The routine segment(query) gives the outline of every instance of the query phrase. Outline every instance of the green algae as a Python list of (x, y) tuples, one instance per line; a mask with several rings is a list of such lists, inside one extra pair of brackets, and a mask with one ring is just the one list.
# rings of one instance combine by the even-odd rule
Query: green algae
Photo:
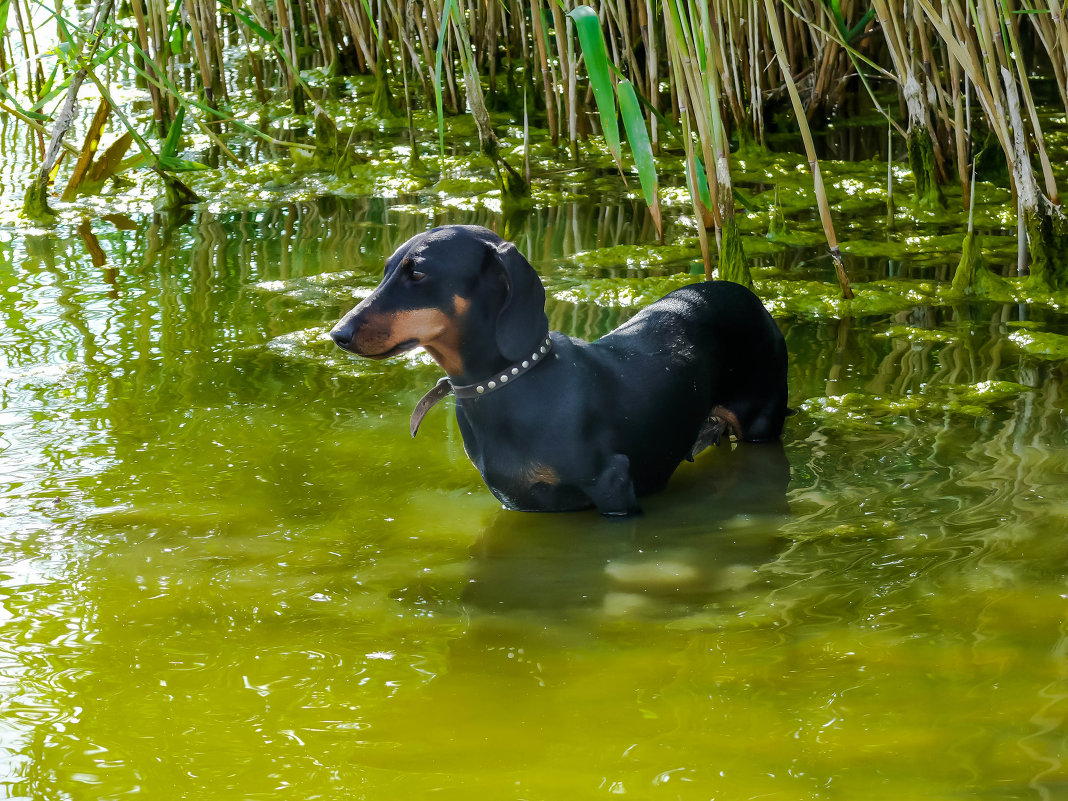
[[(1028, 304), (1035, 307), (1049, 307), (1055, 309), (1068, 308), (1068, 290), (1048, 291), (1037, 284), (1028, 276), (1004, 276), (988, 271), (979, 284), (982, 292), (973, 292), (975, 296), (987, 301), (1009, 304)], [(944, 303), (953, 303), (965, 296), (951, 287), (939, 286), (938, 293)]]
[(1045, 360), (1062, 361), (1068, 360), (1068, 336), (1047, 332), (1027, 330), (1018, 330), (1008, 335), (1008, 340), (1021, 350), (1029, 355)]
[(1043, 202), (1045, 208), (1027, 214), (1025, 219), (1030, 259), (1030, 284), (1038, 291), (1048, 293), (1068, 289), (1068, 221), (1061, 211)]
[(875, 336), (902, 340), (913, 342), (933, 342), (944, 343), (959, 340), (959, 335), (952, 332), (935, 329), (928, 329), (905, 325), (894, 325), (874, 333)]
[(818, 419), (830, 416), (840, 416), (847, 419), (870, 424), (882, 418), (892, 418), (924, 408), (928, 401), (918, 395), (896, 396), (875, 395), (859, 392), (851, 392), (838, 395), (832, 395), (808, 399), (800, 405), (799, 411)]
[[(376, 119), (366, 111), (378, 82), (368, 77), (337, 82), (348, 94), (327, 93), (321, 100), (327, 114), (295, 115), (279, 102), (267, 106), (260, 118), (288, 132), (315, 126), (315, 155), (294, 146), (289, 157), (247, 167), (226, 167), (191, 176), (188, 182), (212, 210), (262, 209), (274, 202), (309, 201), (324, 195), (402, 198), (396, 209), (438, 217), (471, 212), (513, 213), (550, 208), (599, 196), (634, 197), (600, 137), (580, 141), (577, 161), (564, 148), (552, 144), (545, 129), (532, 126), (529, 147), (522, 145), (523, 130), (507, 112), (494, 115), (494, 127), (502, 132), (500, 152), (516, 162), (528, 154), (535, 179), (529, 195), (514, 199), (501, 187), (502, 173), (478, 150), (476, 125), (467, 113), (448, 118), (446, 159), (431, 174), (411, 164), (412, 151), (405, 120)], [(976, 268), (970, 289), (961, 289), (963, 274), (959, 274), (956, 294), (934, 284), (859, 284), (854, 301), (839, 300), (829, 272), (818, 274), (828, 291), (769, 272), (765, 258), (794, 249), (821, 249), (826, 240), (812, 213), (814, 202), (806, 163), (801, 156), (748, 146), (736, 154), (733, 171), (744, 211), (736, 217), (738, 237), (726, 230), (718, 277), (733, 278), (732, 264), (741, 266), (740, 282), (748, 284), (746, 268), (767, 285), (759, 291), (781, 314), (793, 309), (804, 316), (824, 318), (887, 313), (917, 305), (948, 305), (967, 295), (998, 302), (1024, 302), (1061, 308), (1068, 299), (1057, 283), (1038, 277), (1051, 271), (1037, 267), (1030, 282), (1002, 278), (990, 269)], [(904, 210), (893, 235), (875, 239), (871, 232), (883, 230), (886, 163), (874, 160), (825, 164), (825, 184), (843, 231), (841, 250), (850, 257), (904, 261), (927, 268), (949, 263), (954, 251), (977, 252), (944, 227), (963, 226), (964, 211), (938, 208), (936, 204)], [(571, 261), (583, 269), (686, 270), (698, 255), (685, 187), (663, 185), (660, 200), (669, 213), (668, 225), (686, 234), (665, 248), (616, 254), (606, 247)], [(976, 185), (976, 223), (984, 229), (983, 248), (994, 266), (1013, 253), (1013, 237), (998, 234), (1011, 219), (1005, 187), (979, 181)], [(667, 175), (682, 166), (668, 135), (657, 163)], [(413, 112), (414, 136), (436, 131), (436, 117), (426, 109)], [(235, 94), (235, 108), (244, 114), (260, 113), (251, 93)], [(91, 203), (82, 200), (61, 209), (97, 210)], [(135, 190), (126, 194), (132, 204), (143, 200)], [(748, 258), (732, 258), (735, 242)], [(151, 187), (159, 183), (150, 177), (140, 185)], [(622, 289), (620, 297), (634, 297), (632, 290)], [(956, 200), (952, 186), (945, 194)], [(899, 178), (908, 173), (895, 167)]]
[[(815, 280), (794, 280), (774, 271), (768, 271), (754, 281), (757, 293), (774, 314), (795, 315), (807, 318), (841, 318), (883, 315), (923, 306), (951, 306), (968, 296), (947, 284), (931, 280), (900, 278), (888, 278), (854, 284), (855, 298), (847, 300), (842, 298), (836, 286), (827, 282)], [(1068, 291), (1048, 293), (1036, 290), (1027, 279), (1016, 277), (1007, 278), (991, 274), (989, 280), (983, 283), (982, 300), (1007, 304), (1027, 303), (1035, 307), (1046, 306), (1055, 309), (1068, 308)]]
[[(813, 248), (826, 247), (826, 237), (818, 223), (813, 224), (810, 220), (805, 223), (793, 222), (788, 229), (777, 234), (774, 240), (768, 240), (768, 246), (752, 241), (757, 237), (749, 236), (746, 241), (746, 252), (753, 254), (779, 251), (789, 248)], [(747, 230), (751, 227), (742, 222), (738, 226), (750, 234), (759, 234), (762, 226), (757, 227), (756, 230)]]
[(947, 201), (938, 182), (933, 142), (929, 130), (923, 125), (910, 125), (907, 135), (908, 160), (915, 182), (915, 200), (917, 205), (923, 207), (944, 208)]
[(945, 391), (951, 396), (948, 408), (962, 411), (976, 407), (984, 407), (1014, 399), (1021, 394), (1031, 391), (1031, 387), (1007, 380), (989, 380), (970, 385), (947, 385)]
[(990, 413), (991, 407), (1014, 401), (1022, 394), (1032, 391), (1028, 386), (1009, 381), (992, 380), (971, 384), (925, 384), (920, 391), (904, 395), (886, 395), (855, 392), (811, 398), (801, 403), (799, 409), (801, 414), (823, 424), (830, 425), (840, 432), (872, 432), (888, 426), (911, 420), (910, 415), (917, 415), (917, 420), (925, 420), (938, 413), (958, 414), (970, 417), (980, 417)]
[(686, 273), (667, 276), (649, 276), (622, 281), (610, 278), (597, 278), (585, 280), (581, 282), (549, 282), (549, 293), (554, 300), (570, 303), (585, 303), (607, 307), (639, 308), (655, 301), (677, 288), (695, 282), (696, 276)]
[(352, 179), (359, 166), (367, 164), (369, 157), (356, 151), (348, 146), (349, 137), (341, 132), (331, 118), (324, 113), (315, 114), (315, 148), (313, 163), (317, 169), (329, 171), (339, 178)]
[(569, 261), (576, 266), (587, 269), (600, 270), (624, 267), (630, 269), (646, 269), (650, 267), (672, 264), (687, 263), (699, 257), (696, 238), (692, 237), (675, 244), (667, 245), (650, 244), (646, 245), (619, 245), (578, 252), (570, 256)]
[(376, 76), (374, 82), (374, 90), (371, 105), (375, 115), (381, 118), (390, 118), (395, 116), (396, 110), (396, 105), (388, 78), (388, 64), (385, 57), (385, 49), (379, 47), (376, 64)]
[(35, 181), (27, 188), (21, 212), (21, 216), (26, 219), (37, 222), (51, 222), (56, 218), (56, 212), (49, 206), (47, 186), (42, 186)]
[(773, 278), (755, 280), (756, 290), (773, 314), (794, 315), (809, 318), (832, 318), (859, 317), (890, 313), (917, 306), (939, 304), (939, 294), (933, 282), (902, 279), (891, 279), (853, 284), (855, 298), (843, 299), (837, 287), (827, 282), (778, 280)]
[(533, 208), (535, 203), (526, 180), (521, 176), (501, 157), (500, 165), (497, 169), (498, 181), (502, 202), (502, 207), (506, 210), (523, 210)]
[(961, 239), (959, 234), (920, 233), (910, 232), (880, 240), (861, 237), (852, 237), (841, 244), (842, 252), (853, 256), (883, 258), (901, 261), (908, 259), (933, 258), (946, 263), (950, 262), (952, 253), (960, 249)]
[(722, 232), (722, 240), (717, 268), (718, 273), (717, 277), (721, 279), (735, 282), (751, 289), (753, 285), (753, 279), (742, 243), (742, 239), (733, 215), (724, 220), (724, 224)]
[(776, 188), (773, 202), (769, 210), (769, 217), (766, 238), (771, 241), (777, 241), (787, 233), (787, 222), (780, 203), (778, 189)]
[(954, 294), (965, 294), (988, 295), (1004, 290), (1004, 280), (987, 268), (982, 256), (982, 239), (971, 230), (965, 237), (962, 246), (961, 258), (953, 277), (951, 289)]

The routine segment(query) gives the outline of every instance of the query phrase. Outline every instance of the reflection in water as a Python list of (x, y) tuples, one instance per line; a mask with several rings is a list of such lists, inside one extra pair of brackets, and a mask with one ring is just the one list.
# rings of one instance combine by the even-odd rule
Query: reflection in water
[[(680, 469), (668, 490), (645, 500), (646, 515), (620, 524), (591, 515), (526, 515), (501, 512), (467, 460), (451, 414), (430, 415), (417, 442), (407, 436), (407, 414), (438, 372), (419, 356), (374, 364), (341, 355), (320, 335), (371, 285), (393, 247), (438, 220), (374, 200), (321, 200), (226, 216), (101, 220), (50, 236), (0, 234), (0, 723), (5, 792), (11, 797), (293, 797), (419, 797), (584, 798), (624, 792), (646, 798), (1059, 797), (1066, 783), (1067, 456), (1064, 363), (1022, 352), (1009, 337), (1019, 322), (1054, 333), (1068, 330), (1064, 312), (976, 303), (854, 320), (782, 319), (791, 352), (791, 417), (783, 448), (719, 447)], [(553, 288), (575, 278), (633, 276), (634, 266), (579, 267), (573, 253), (653, 238), (633, 204), (543, 209), (507, 224)], [(551, 302), (553, 325), (573, 335), (596, 338), (634, 310), (572, 299)], [(473, 211), (447, 220), (495, 225), (495, 218)], [(818, 262), (817, 251), (801, 250), (797, 262)]]
[(694, 466), (682, 465), (666, 492), (644, 498), (645, 515), (624, 520), (609, 520), (593, 512), (567, 515), (498, 513), (473, 547), (474, 563), (462, 598), (469, 607), (489, 611), (554, 609), (569, 613), (581, 609), (610, 614), (650, 613), (678, 615), (709, 602), (719, 594), (755, 579), (755, 570), (773, 557), (782, 544), (777, 531), (789, 509), (786, 494), (790, 471), (782, 444), (713, 447), (700, 456)]

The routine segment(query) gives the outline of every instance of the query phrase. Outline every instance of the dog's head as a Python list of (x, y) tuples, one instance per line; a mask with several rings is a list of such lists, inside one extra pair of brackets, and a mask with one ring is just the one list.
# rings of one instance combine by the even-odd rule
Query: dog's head
[(340, 347), (362, 356), (380, 360), (423, 345), (450, 375), (462, 375), (472, 368), (467, 363), (477, 349), (488, 359), (487, 349), (511, 362), (528, 352), (546, 335), (548, 324), (544, 311), (545, 294), (538, 275), (514, 246), (483, 227), (454, 225), (433, 229), (409, 239), (387, 260), (383, 280), (373, 292), (340, 320), (329, 334)]

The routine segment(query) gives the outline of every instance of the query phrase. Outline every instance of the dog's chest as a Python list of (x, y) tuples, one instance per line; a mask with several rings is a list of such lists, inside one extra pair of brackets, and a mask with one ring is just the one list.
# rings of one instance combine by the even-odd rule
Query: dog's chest
[(556, 437), (542, 425), (531, 425), (524, 421), (513, 420), (507, 425), (501, 417), (495, 417), (492, 423), (471, 419), (459, 408), (457, 415), (466, 453), (492, 492), (507, 508), (530, 511), (562, 511), (588, 508), (592, 503), (574, 480), (576, 463), (561, 456), (561, 442), (567, 440), (567, 436)]
[(482, 472), (484, 481), (498, 499), (509, 509), (527, 511), (568, 511), (586, 508), (591, 505), (590, 499), (579, 487), (565, 482), (553, 468), (539, 463), (527, 462), (518, 464), (513, 468), (503, 466), (489, 467)]

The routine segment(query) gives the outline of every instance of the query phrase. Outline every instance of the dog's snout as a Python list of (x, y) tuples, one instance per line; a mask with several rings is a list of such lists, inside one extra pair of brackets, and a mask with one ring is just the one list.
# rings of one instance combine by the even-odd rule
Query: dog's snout
[(352, 333), (350, 326), (336, 325), (330, 332), (331, 339), (340, 347), (346, 349), (351, 349)]

